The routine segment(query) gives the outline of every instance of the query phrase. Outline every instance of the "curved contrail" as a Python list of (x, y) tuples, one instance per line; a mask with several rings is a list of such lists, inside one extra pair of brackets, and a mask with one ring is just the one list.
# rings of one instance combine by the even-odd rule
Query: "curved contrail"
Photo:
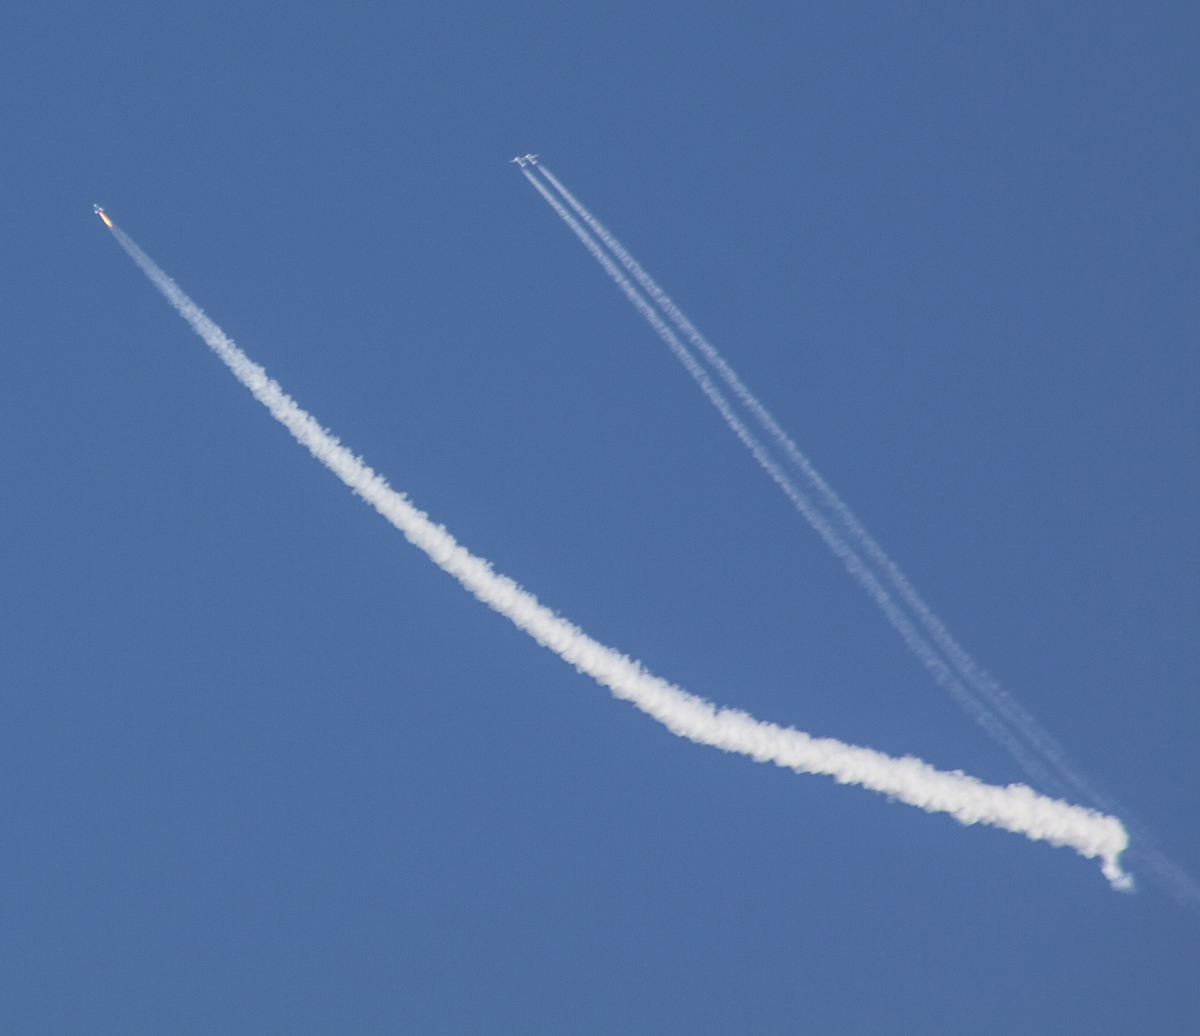
[(1085, 857), (1100, 859), (1103, 873), (1116, 888), (1128, 888), (1130, 879), (1118, 862), (1129, 838), (1119, 819), (1041, 795), (1024, 785), (989, 786), (959, 771), (945, 773), (913, 757), (895, 758), (876, 751), (760, 721), (739, 710), (718, 707), (648, 672), (637, 662), (591, 638), (509, 578), (494, 571), (489, 562), (466, 551), (444, 527), (435, 524), (300, 407), (209, 318), (121, 229), (106, 218), (112, 234), (157, 288), (248, 389), (299, 442), (466, 589), (559, 656), (684, 738), (806, 773), (826, 774), (841, 783), (857, 784), (931, 812), (946, 812), (963, 824), (983, 823), (1073, 849)]

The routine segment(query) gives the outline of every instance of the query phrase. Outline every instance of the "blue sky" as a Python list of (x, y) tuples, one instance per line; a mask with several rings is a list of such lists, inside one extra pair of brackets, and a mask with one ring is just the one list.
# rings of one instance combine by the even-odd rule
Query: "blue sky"
[(592, 633), (695, 692), (771, 720), (1007, 783), (1024, 775), (928, 678), (646, 327), (507, 159), (534, 150), (622, 239), (755, 389), (967, 647), (1192, 872), (1200, 872), (1200, 600), (1196, 14), (1189, 5), (631, 6), (233, 7), (13, 5), (0, 16), (4, 432), (0, 623), (0, 1022), (19, 1032), (596, 1032), (1188, 1033), (1199, 1009), (1200, 920), (1154, 888), (1120, 897), (1078, 856), (682, 742), (572, 670), (469, 597), (295, 445), (162, 301), (90, 212), (97, 201), (295, 398), (466, 544)]

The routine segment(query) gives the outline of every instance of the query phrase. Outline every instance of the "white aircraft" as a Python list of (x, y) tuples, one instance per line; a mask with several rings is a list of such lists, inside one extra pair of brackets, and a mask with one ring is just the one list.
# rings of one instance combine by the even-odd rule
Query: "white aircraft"
[(522, 157), (515, 157), (510, 161), (517, 163), (521, 168), (525, 168), (527, 162), (528, 163), (536, 165), (537, 154), (528, 154)]

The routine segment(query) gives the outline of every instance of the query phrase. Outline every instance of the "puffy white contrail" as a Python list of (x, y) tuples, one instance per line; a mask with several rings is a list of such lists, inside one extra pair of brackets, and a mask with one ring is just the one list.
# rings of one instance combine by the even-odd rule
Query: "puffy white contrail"
[(302, 409), (255, 363), (118, 227), (106, 220), (119, 243), (172, 305), (252, 393), (311, 453), (475, 596), (571, 664), (657, 720), (678, 736), (802, 772), (829, 775), (840, 783), (857, 784), (931, 812), (946, 812), (963, 824), (985, 823), (1059, 846), (1069, 846), (1085, 857), (1100, 859), (1103, 873), (1116, 888), (1128, 887), (1129, 878), (1119, 863), (1129, 839), (1119, 819), (1038, 794), (1025, 785), (989, 786), (959, 771), (945, 773), (913, 757), (893, 758), (879, 752), (759, 721), (739, 710), (718, 707), (647, 672), (639, 663), (593, 639), (460, 545), (444, 527), (435, 524)]

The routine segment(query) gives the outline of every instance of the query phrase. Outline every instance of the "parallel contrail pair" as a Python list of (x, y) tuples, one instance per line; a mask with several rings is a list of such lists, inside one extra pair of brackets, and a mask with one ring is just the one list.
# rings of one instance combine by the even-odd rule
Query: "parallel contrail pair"
[(1051, 785), (1051, 779), (1038, 759), (1015, 735), (963, 685), (853, 547), (847, 542), (836, 526), (796, 484), (794, 478), (746, 425), (707, 371), (613, 262), (614, 255), (631, 271), (682, 331), (704, 344), (703, 353), (759, 422), (774, 436), (791, 446), (791, 453), (802, 462), (801, 471), (815, 479), (841, 507), (833, 512), (849, 529), (861, 531), (867, 542), (879, 555), (883, 554), (779, 427), (763, 406), (745, 389), (739, 379), (631, 257), (543, 165), (536, 166), (612, 250), (611, 256), (523, 164), (522, 173), (562, 218), (693, 377), (736, 434), (883, 613), (907, 645), (931, 674), (987, 732), (1013, 755), (1032, 778)]
[[(1115, 802), (1076, 766), (1053, 737), (961, 647), (901, 571), (738, 375), (607, 228), (533, 154), (517, 160), (523, 174), (565, 222), (689, 372), (732, 429), (878, 607), (931, 675), (998, 744), (1005, 748), (1038, 786), (1055, 795), (1077, 797), (1106, 812), (1118, 812)], [(1195, 908), (1200, 906), (1200, 886), (1158, 849), (1146, 830), (1135, 823), (1133, 850), (1174, 898)], [(751, 417), (781, 456), (772, 453), (747, 426), (746, 416)], [(659, 315), (660, 311), (702, 356), (707, 367), (694, 356)], [(657, 312), (615, 264), (621, 264), (658, 308)], [(733, 405), (713, 380), (715, 372), (743, 410)], [(557, 198), (529, 168), (539, 171), (557, 193)], [(814, 498), (796, 485), (798, 475)]]
[(1041, 795), (1024, 785), (990, 786), (960, 772), (942, 772), (914, 757), (894, 758), (876, 751), (759, 721), (744, 712), (716, 706), (646, 671), (638, 662), (594, 640), (540, 602), (511, 579), (495, 572), (488, 561), (468, 553), (444, 527), (435, 524), (294, 402), (262, 367), (251, 361), (133, 241), (101, 212), (113, 235), (161, 293), (272, 415), (308, 450), (471, 593), (560, 657), (654, 718), (678, 736), (802, 772), (827, 775), (844, 784), (857, 784), (928, 811), (948, 813), (962, 824), (982, 823), (1072, 849), (1088, 858), (1100, 858), (1103, 873), (1116, 888), (1128, 887), (1130, 879), (1119, 863), (1129, 840), (1118, 818)]

